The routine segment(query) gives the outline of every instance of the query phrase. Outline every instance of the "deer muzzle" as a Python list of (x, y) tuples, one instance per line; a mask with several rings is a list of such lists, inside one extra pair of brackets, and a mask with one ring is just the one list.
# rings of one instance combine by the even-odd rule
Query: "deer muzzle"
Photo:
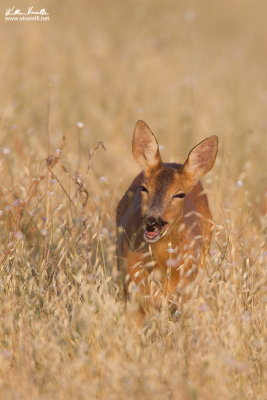
[(144, 219), (144, 239), (149, 242), (155, 242), (157, 241), (166, 234), (168, 226), (168, 223), (160, 218), (155, 218), (151, 216), (146, 216)]

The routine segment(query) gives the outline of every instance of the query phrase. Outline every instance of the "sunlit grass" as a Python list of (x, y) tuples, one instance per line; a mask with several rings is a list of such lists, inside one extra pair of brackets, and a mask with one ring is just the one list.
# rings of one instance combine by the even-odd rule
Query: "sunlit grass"
[[(39, 4), (51, 10), (51, 22), (47, 24), (1, 24), (2, 56), (0, 75), (0, 155), (0, 393), (2, 399), (176, 399), (265, 399), (267, 390), (266, 361), (266, 217), (264, 213), (266, 173), (266, 4), (260, 1), (253, 3), (229, 0), (222, 4), (207, 0), (200, 3), (192, 1), (188, 7), (182, 2), (141, 1), (115, 2), (81, 2), (80, 6), (46, 1)], [(144, 330), (138, 329), (126, 315), (121, 283), (116, 268), (115, 208), (118, 201), (138, 170), (131, 156), (131, 138), (136, 119), (145, 119), (159, 139), (163, 160), (182, 162), (192, 146), (211, 134), (219, 135), (219, 152), (215, 167), (203, 181), (208, 194), (215, 225), (210, 253), (205, 271), (200, 273), (189, 289), (193, 294), (182, 309), (170, 311), (167, 307), (150, 315)]]

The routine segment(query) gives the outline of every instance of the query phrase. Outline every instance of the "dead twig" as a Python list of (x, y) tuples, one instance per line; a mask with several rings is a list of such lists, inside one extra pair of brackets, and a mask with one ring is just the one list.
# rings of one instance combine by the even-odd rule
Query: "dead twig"
[(91, 153), (90, 150), (89, 145), (88, 148), (88, 161), (87, 172), (86, 171), (87, 175), (89, 171), (91, 166), (91, 162), (93, 157), (95, 153), (100, 147), (105, 151), (106, 151), (106, 149), (103, 142), (101, 141), (99, 141), (97, 145), (95, 147)]
[(71, 198), (61, 182), (58, 178), (53, 172), (50, 168), (48, 168), (51, 175), (53, 179), (55, 179), (60, 186), (62, 190), (67, 197), (68, 199), (75, 208), (77, 208), (75, 204)]
[(87, 203), (89, 196), (89, 194), (85, 186), (85, 184), (79, 174), (77, 170), (73, 178), (73, 182), (74, 181), (78, 188), (78, 190), (80, 194), (84, 193), (85, 195), (85, 199), (82, 205), (82, 212), (84, 212), (85, 207)]

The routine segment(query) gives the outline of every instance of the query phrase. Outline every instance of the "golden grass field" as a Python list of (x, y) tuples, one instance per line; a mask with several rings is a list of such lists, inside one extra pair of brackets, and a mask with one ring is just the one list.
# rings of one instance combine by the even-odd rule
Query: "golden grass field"
[[(31, 2), (3, 0), (1, 4), (0, 127), (0, 226), (1, 230), (0, 277), (0, 399), (67, 399), (240, 400), (244, 399), (263, 400), (267, 398), (266, 257), (266, 219), (263, 214), (264, 192), (267, 186), (266, 162), (267, 146), (267, 46), (266, 1), (228, 0), (217, 2), (210, 0), (184, 2), (177, 0), (49, 1), (43, 0)], [(159, 139), (163, 160), (183, 162), (189, 150), (201, 140), (214, 133), (219, 136), (219, 154), (214, 168), (203, 180), (209, 199), (215, 225), (211, 249), (206, 268), (191, 286), (192, 295), (181, 312), (171, 313), (166, 307), (160, 312), (151, 313), (143, 330), (139, 329), (127, 318), (116, 268), (116, 244), (115, 211), (117, 202), (138, 171), (131, 154), (131, 141), (134, 125), (139, 118), (145, 120)], [(13, 6), (24, 9), (33, 4), (36, 10), (45, 7), (50, 13), (50, 22), (4, 22), (5, 9)]]

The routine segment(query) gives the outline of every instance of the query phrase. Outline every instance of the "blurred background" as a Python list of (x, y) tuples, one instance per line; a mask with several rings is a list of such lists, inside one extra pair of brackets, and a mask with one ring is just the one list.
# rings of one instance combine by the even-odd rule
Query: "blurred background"
[[(93, 147), (102, 139), (107, 151), (95, 154), (94, 171), (100, 176), (105, 175), (113, 185), (117, 185), (119, 179), (127, 180), (122, 185), (123, 190), (138, 169), (131, 157), (131, 139), (134, 126), (138, 119), (144, 119), (154, 132), (163, 148), (162, 155), (165, 160), (183, 161), (191, 147), (208, 135), (215, 134), (220, 137), (220, 151), (216, 167), (219, 180), (226, 175), (230, 181), (239, 179), (239, 175), (246, 169), (246, 184), (253, 194), (254, 199), (262, 193), (266, 184), (266, 172), (267, 38), (266, 12), (267, 6), (266, 1), (229, 0), (219, 3), (211, 0), (199, 1), (118, 0), (108, 1), (34, 1), (34, 9), (46, 8), (50, 15), (50, 22), (4, 22), (5, 9), (13, 6), (9, 0), (3, 0), (1, 4), (1, 20), (0, 113), (1, 119), (0, 146), (11, 148), (10, 156), (16, 164), (16, 151), (25, 146), (25, 157), (42, 158), (47, 152), (49, 128), (51, 139), (50, 151), (55, 150), (62, 141), (62, 133), (67, 136), (67, 145), (64, 152), (75, 169), (78, 142), (76, 125), (78, 121), (83, 122), (81, 141), (83, 162), (87, 162), (87, 146)], [(30, 5), (28, 1), (17, 0), (15, 6), (24, 10)]]
[[(266, 158), (267, 150), (267, 4), (266, 0), (187, 0), (96, 0), (1, 0), (0, 9), (0, 275), (0, 393), (7, 399), (52, 399), (98, 399), (173, 399), (177, 400), (252, 399), (264, 400), (266, 396), (266, 325), (263, 321), (266, 314), (266, 220), (263, 215), (267, 206), (267, 197), (263, 197), (267, 186)], [(116, 204), (138, 171), (131, 153), (132, 134), (137, 119), (145, 120), (159, 140), (163, 160), (183, 162), (192, 147), (209, 135), (219, 135), (219, 151), (215, 166), (203, 180), (215, 222), (213, 240), (205, 269), (192, 284), (194, 296), (173, 315), (166, 309), (150, 317), (146, 331), (141, 332), (133, 328), (126, 317), (124, 300), (119, 295), (123, 285), (119, 281), (116, 266), (116, 229), (114, 221)], [(5, 10), (14, 6), (25, 12), (31, 5), (37, 11), (45, 7), (51, 19), (47, 22), (5, 21)]]

